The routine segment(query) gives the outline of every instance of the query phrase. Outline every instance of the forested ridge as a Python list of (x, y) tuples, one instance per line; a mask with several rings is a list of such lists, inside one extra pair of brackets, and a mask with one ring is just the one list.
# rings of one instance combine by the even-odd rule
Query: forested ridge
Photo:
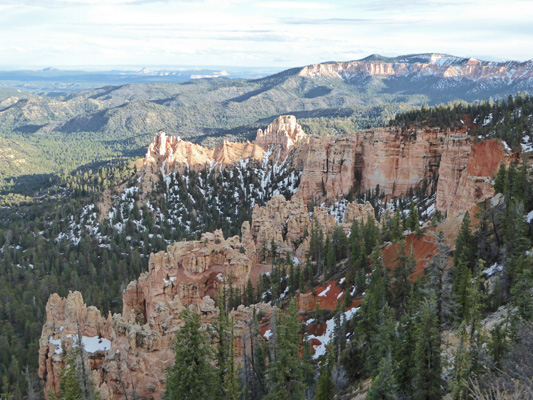
[(505, 141), (515, 151), (531, 149), (533, 145), (533, 100), (527, 93), (515, 96), (511, 95), (498, 102), (488, 101), (472, 104), (458, 102), (452, 105), (441, 105), (433, 107), (424, 106), (418, 109), (398, 114), (390, 120), (389, 125), (405, 127), (425, 125), (445, 129), (467, 130), (472, 135), (479, 139), (494, 138), (499, 138)]

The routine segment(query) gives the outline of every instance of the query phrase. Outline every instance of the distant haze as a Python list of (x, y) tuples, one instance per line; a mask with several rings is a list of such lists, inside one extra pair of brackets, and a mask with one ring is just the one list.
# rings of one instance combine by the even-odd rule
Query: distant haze
[(390, 56), (413, 53), (437, 52), (490, 60), (525, 60), (533, 57), (533, 2), (526, 0), (495, 1), (491, 0), (420, 0), (408, 1), (386, 0), (278, 1), (260, 0), (188, 0), (184, 1), (162, 0), (3, 0), (0, 4), (0, 67), (5, 68), (85, 66), (85, 69), (106, 66), (201, 66), (228, 65), (249, 67), (262, 66), (283, 68), (333, 60), (353, 60), (375, 53)]

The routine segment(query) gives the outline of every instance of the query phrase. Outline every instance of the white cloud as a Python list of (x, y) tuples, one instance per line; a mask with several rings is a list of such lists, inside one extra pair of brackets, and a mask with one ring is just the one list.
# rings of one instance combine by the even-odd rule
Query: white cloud
[(255, 6), (260, 8), (279, 9), (293, 9), (300, 10), (319, 9), (321, 10), (334, 8), (334, 6), (330, 3), (305, 2), (287, 1), (267, 1), (265, 2), (260, 2), (255, 4)]
[(0, 50), (0, 64), (53, 65), (123, 64), (148, 65), (152, 64), (227, 65), (238, 63), (261, 66), (283, 65), (288, 67), (329, 60), (340, 60), (360, 58), (372, 53), (391, 55), (421, 52), (443, 52), (465, 56), (484, 54), (496, 59), (530, 59), (533, 53), (530, 49), (533, 38), (533, 2), (514, 0), (504, 2), (492, 0), (419, 0), (400, 2), (393, 0), (279, 1), (215, 0), (163, 1), (151, 0), (3, 0), (0, 6), (0, 34), (10, 39)]

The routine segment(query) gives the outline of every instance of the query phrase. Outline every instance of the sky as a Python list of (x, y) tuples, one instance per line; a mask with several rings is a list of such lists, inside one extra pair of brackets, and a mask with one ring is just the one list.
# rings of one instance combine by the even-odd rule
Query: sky
[(171, 66), (295, 67), (326, 61), (348, 61), (374, 54), (389, 56), (433, 52), (498, 61), (507, 60), (525, 60), (533, 58), (533, 0), (415, 0), (411, 1), (379, 0), (282, 1), (268, 0), (0, 0), (0, 67), (36, 67)]

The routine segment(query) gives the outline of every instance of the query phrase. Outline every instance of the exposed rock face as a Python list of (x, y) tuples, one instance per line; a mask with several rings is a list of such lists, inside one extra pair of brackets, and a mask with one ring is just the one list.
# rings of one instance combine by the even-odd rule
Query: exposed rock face
[(438, 178), (436, 208), (444, 213), (453, 213), (459, 210), (468, 210), (475, 204), (493, 195), (492, 178), (502, 162), (509, 162), (503, 146), (499, 141), (491, 140), (473, 144), (473, 138), (464, 132), (452, 132), (435, 129), (418, 130), (405, 132), (398, 129), (380, 128), (335, 137), (311, 138), (300, 183), (295, 198), (309, 205), (313, 200), (319, 202), (327, 198), (332, 201), (359, 187), (363, 191), (374, 189), (379, 185), (380, 191), (388, 195), (406, 193), (410, 186), (414, 188)]
[(285, 157), (296, 144), (307, 142), (308, 138), (298, 123), (297, 125), (295, 116), (288, 115), (277, 117), (264, 131), (258, 130), (256, 140), (252, 143), (248, 142), (236, 143), (225, 141), (221, 145), (211, 149), (183, 140), (179, 137), (168, 136), (162, 131), (157, 134), (149, 147), (143, 164), (153, 172), (161, 171), (164, 175), (175, 170), (181, 171), (186, 167), (196, 170), (215, 164), (224, 166), (233, 164), (241, 160), (249, 159), (256, 160), (263, 160), (265, 152), (272, 146), (281, 150), (280, 156)]
[(307, 203), (317, 198), (335, 199), (338, 195), (345, 195), (359, 187), (362, 190), (375, 189), (378, 184), (381, 191), (387, 194), (404, 194), (409, 188), (418, 186), (425, 179), (432, 179), (438, 169), (438, 160), (447, 132), (436, 129), (410, 131), (406, 133), (396, 128), (378, 128), (378, 129), (362, 131), (358, 133), (326, 138), (313, 138), (310, 142), (304, 169), (296, 196)]
[[(327, 208), (315, 208), (311, 218), (307, 205), (298, 199), (286, 200), (282, 195), (276, 195), (263, 207), (255, 206), (252, 215), (252, 223), (245, 222), (242, 226), (242, 239), (248, 255), (258, 263), (263, 259), (263, 253), (270, 254), (271, 245), (274, 241), (278, 254), (283, 257), (287, 252), (296, 256), (300, 262), (305, 261), (305, 256), (309, 248), (310, 233), (315, 223), (320, 227), (325, 234), (331, 234), (336, 225), (348, 232), (354, 219), (364, 223), (369, 218), (374, 218), (374, 210), (370, 203), (363, 204), (347, 203), (342, 222), (336, 223), (334, 215), (329, 215)], [(262, 251), (265, 246), (270, 251)]]
[(307, 141), (308, 137), (303, 130), (300, 125), (298, 125), (294, 116), (291, 115), (279, 116), (272, 124), (270, 124), (264, 132), (260, 129), (258, 129), (256, 139), (254, 143), (260, 146), (264, 149), (268, 149), (272, 145), (280, 147), (285, 155), (297, 144)]
[(461, 211), (468, 211), (476, 204), (494, 195), (493, 178), (502, 162), (508, 164), (509, 158), (506, 154), (502, 142), (491, 140), (472, 145), (471, 138), (451, 135), (446, 141), (439, 171), (439, 178), (437, 189), (436, 208), (451, 216)]
[(358, 76), (407, 76), (411, 75), (432, 76), (439, 78), (462, 78), (473, 81), (480, 81), (498, 78), (505, 81), (520, 80), (525, 80), (533, 78), (533, 65), (532, 61), (520, 62), (493, 62), (478, 60), (474, 58), (463, 58), (440, 54), (420, 54), (397, 57), (390, 59), (378, 56), (371, 56), (358, 61), (315, 64), (304, 67), (299, 73), (300, 76), (312, 78), (322, 76), (342, 78), (348, 80)]
[[(236, 236), (225, 240), (220, 232), (205, 234), (200, 241), (181, 242), (168, 246), (167, 251), (151, 255), (148, 271), (129, 284), (123, 295), (123, 313), (104, 318), (96, 308), (86, 306), (79, 292), (70, 293), (64, 300), (56, 294), (51, 295), (46, 307), (47, 317), (40, 340), (39, 361), (39, 374), (45, 382), (45, 390), (56, 392), (59, 388), (59, 379), (65, 353), (63, 349), (71, 348), (77, 335), (78, 324), (95, 383), (103, 399), (124, 399), (124, 389), (129, 397), (144, 399), (160, 399), (164, 391), (165, 369), (174, 362), (173, 343), (176, 331), (181, 323), (179, 314), (186, 307), (201, 314), (203, 323), (209, 323), (219, 314), (214, 301), (218, 286), (230, 278), (236, 287), (243, 287), (250, 275), (252, 263), (249, 257), (240, 251), (241, 244)], [(242, 307), (232, 312), (235, 319), (236, 337), (247, 332), (246, 320), (252, 317), (253, 309)], [(257, 308), (268, 314), (272, 313), (272, 308), (260, 303)], [(236, 345), (238, 358), (242, 348)]]
[(146, 165), (152, 165), (159, 169), (164, 173), (168, 173), (170, 168), (179, 165), (188, 165), (192, 168), (199, 168), (209, 164), (213, 158), (214, 150), (205, 148), (199, 145), (187, 141), (183, 141), (180, 137), (167, 136), (165, 132), (161, 131), (155, 136), (153, 141), (148, 148), (144, 163)]
[(369, 217), (375, 219), (374, 215), (374, 209), (368, 201), (364, 204), (365, 205), (353, 202), (348, 204), (345, 210), (343, 222), (346, 224), (351, 224), (354, 219), (360, 222), (366, 223)]

